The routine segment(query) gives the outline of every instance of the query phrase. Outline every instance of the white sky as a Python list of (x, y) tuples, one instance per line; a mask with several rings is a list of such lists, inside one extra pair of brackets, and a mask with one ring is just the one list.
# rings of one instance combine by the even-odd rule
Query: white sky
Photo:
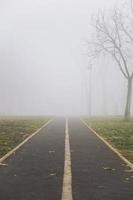
[[(83, 56), (84, 43), (90, 31), (89, 26), (90, 16), (100, 8), (105, 8), (110, 7), (119, 2), (118, 0), (63, 0), (11, 0), (0, 0), (0, 87), (0, 114), (23, 115), (29, 115), (62, 114), (73, 114), (73, 115), (86, 113), (86, 104), (84, 90), (84, 77), (82, 71), (88, 65), (85, 54)], [(106, 112), (111, 113), (115, 112), (119, 107), (118, 101), (122, 97), (121, 76), (112, 68), (108, 68), (110, 75), (110, 79), (105, 80), (107, 84), (111, 85), (111, 89), (103, 93), (108, 93), (106, 98), (109, 105)], [(93, 114), (100, 114), (103, 109), (104, 100), (102, 96), (102, 91), (100, 85), (98, 90), (99, 81), (102, 84), (103, 79), (100, 78), (103, 76), (98, 73), (102, 73), (99, 67), (97, 67), (99, 63), (95, 64), (93, 74)], [(117, 87), (119, 88), (119, 92), (114, 92)], [(116, 80), (116, 82), (112, 85), (112, 79)], [(105, 65), (108, 63), (105, 60)]]

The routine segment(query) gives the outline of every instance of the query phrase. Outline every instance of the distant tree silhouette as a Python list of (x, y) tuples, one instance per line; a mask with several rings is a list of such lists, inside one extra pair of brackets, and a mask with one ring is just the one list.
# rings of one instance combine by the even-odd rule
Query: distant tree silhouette
[(130, 118), (131, 104), (132, 94), (133, 72), (133, 1), (131, 0), (130, 2), (126, 3), (119, 7), (117, 7), (112, 10), (107, 12), (103, 11), (99, 11), (96, 16), (94, 16), (92, 21), (93, 23), (92, 25), (94, 30), (93, 35), (90, 41), (88, 41), (89, 49), (88, 55), (93, 58), (98, 58), (96, 57), (102, 54), (102, 55), (107, 56), (105, 55), (110, 55), (113, 59), (119, 68), (119, 69), (123, 76), (127, 81), (127, 95), (125, 109), (125, 115), (124, 115), (126, 120)]

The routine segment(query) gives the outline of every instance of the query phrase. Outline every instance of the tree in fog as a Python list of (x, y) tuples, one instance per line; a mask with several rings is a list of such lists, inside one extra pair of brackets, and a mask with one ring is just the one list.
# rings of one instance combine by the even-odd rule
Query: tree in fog
[(119, 69), (123, 76), (127, 81), (127, 94), (125, 110), (125, 119), (128, 119), (130, 117), (131, 105), (132, 92), (133, 72), (133, 7), (132, 0), (131, 0), (129, 6), (129, 4), (125, 4), (121, 6), (118, 8), (118, 7), (111, 11), (99, 11), (95, 17), (93, 17), (93, 31), (94, 29), (93, 35), (90, 41), (88, 41), (89, 48), (90, 50), (88, 54), (89, 56), (96, 57), (100, 55), (105, 55), (103, 56), (109, 55), (111, 56), (119, 68)]

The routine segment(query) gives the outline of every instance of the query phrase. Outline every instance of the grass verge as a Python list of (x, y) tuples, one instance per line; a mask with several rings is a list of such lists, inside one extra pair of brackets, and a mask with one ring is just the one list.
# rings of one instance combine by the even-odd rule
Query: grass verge
[(85, 122), (91, 127), (100, 135), (105, 139), (114, 147), (125, 157), (131, 162), (133, 163), (133, 120), (127, 121), (128, 122), (121, 120), (123, 119), (115, 118), (106, 118), (108, 119), (102, 118), (94, 118), (90, 119), (84, 118)]
[(50, 118), (34, 118), (30, 117), (26, 118), (22, 117), (23, 118), (17, 118), (13, 117), (13, 118), (0, 119), (0, 158), (10, 151), (10, 150), (14, 148), (31, 134), (34, 132), (46, 123), (49, 119)]

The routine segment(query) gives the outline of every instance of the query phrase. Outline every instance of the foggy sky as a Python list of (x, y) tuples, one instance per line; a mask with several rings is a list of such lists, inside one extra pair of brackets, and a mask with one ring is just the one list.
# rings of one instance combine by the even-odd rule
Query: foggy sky
[[(116, 0), (109, 1), (105, 0), (33, 0), (0, 0), (0, 115), (44, 115), (48, 114), (67, 115), (78, 115), (87, 113), (87, 95), (85, 89), (86, 82), (89, 85), (89, 73), (86, 69), (89, 64), (86, 56), (84, 50), (85, 41), (88, 37), (91, 30), (89, 25), (91, 15), (100, 8), (105, 9), (114, 5), (120, 1)], [(93, 115), (109, 114), (121, 114), (124, 109), (126, 84), (123, 78), (112, 61), (107, 59), (93, 63), (92, 78), (92, 109)], [(105, 74), (109, 74), (108, 78)]]

